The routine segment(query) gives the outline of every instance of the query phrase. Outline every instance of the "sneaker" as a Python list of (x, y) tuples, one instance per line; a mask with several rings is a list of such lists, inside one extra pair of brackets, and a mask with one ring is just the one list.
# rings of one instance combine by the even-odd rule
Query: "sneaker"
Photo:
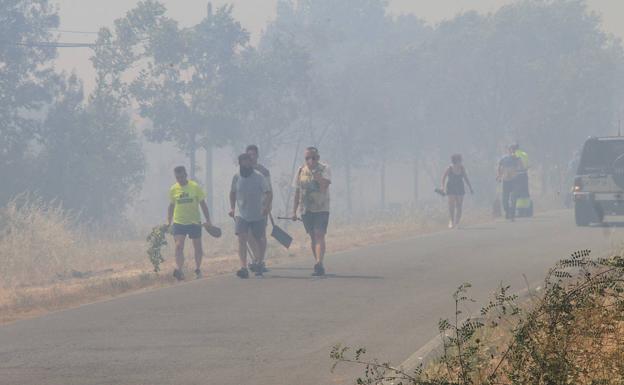
[(257, 264), (252, 262), (248, 264), (248, 270), (252, 272), (256, 272), (257, 268)]
[(454, 227), (453, 221), (449, 221), (448, 227), (449, 229), (453, 229)]
[(173, 276), (179, 281), (183, 281), (184, 279), (184, 275), (181, 269), (175, 269), (173, 273)]
[(312, 274), (312, 276), (321, 276), (325, 275), (325, 271), (323, 265), (320, 263), (318, 263), (314, 265), (314, 271)]
[(200, 269), (196, 269), (195, 271), (196, 279), (199, 279), (203, 277), (203, 275)]
[(249, 276), (249, 272), (247, 268), (242, 268), (238, 270), (236, 274), (239, 278), (243, 279), (247, 279)]
[(263, 276), (263, 272), (265, 272), (266, 268), (265, 268), (263, 263), (260, 263), (256, 264), (255, 276), (259, 277)]

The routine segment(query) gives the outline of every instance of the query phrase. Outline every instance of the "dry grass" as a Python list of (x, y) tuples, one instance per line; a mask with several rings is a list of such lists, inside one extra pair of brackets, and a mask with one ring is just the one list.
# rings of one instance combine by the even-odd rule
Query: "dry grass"
[[(88, 231), (84, 227), (76, 225), (71, 215), (63, 211), (59, 206), (28, 197), (21, 197), (0, 210), (0, 323), (110, 298), (124, 294), (173, 284), (170, 274), (174, 266), (172, 245), (168, 245), (163, 252), (166, 258), (160, 274), (154, 274), (146, 254), (147, 246), (145, 239), (119, 239), (108, 233)], [(399, 217), (371, 219), (354, 224), (341, 223), (334, 219), (328, 238), (328, 252), (333, 253), (363, 246), (444, 229), (446, 222), (444, 207), (433, 210), (412, 212)], [(207, 277), (232, 272), (238, 267), (237, 242), (228, 224), (224, 229), (224, 235), (219, 240), (204, 236), (205, 250), (204, 271)], [(289, 224), (288, 230), (295, 239), (289, 251), (274, 242), (269, 242), (269, 266), (294, 258), (309, 255), (307, 238), (300, 224)], [(473, 212), (470, 219), (473, 223), (487, 221), (487, 215)], [(187, 267), (192, 264), (191, 251), (187, 249)], [(148, 230), (136, 232), (148, 234)]]
[[(470, 346), (476, 348), (468, 359), (473, 363), (468, 382), (475, 385), (514, 384), (565, 384), (588, 385), (608, 384), (619, 385), (624, 384), (624, 305), (622, 293), (622, 263), (620, 257), (612, 257), (619, 259), (617, 263), (582, 270), (576, 275), (561, 279), (557, 283), (562, 290), (534, 291), (518, 304), (520, 312), (506, 315), (490, 314), (481, 320), (486, 326), (481, 328), (465, 344), (464, 348)], [(428, 363), (424, 369), (424, 377), (431, 379), (460, 378), (459, 366), (450, 367), (443, 358)], [(465, 384), (460, 379), (451, 383)], [(491, 374), (497, 372), (496, 378), (492, 378)]]

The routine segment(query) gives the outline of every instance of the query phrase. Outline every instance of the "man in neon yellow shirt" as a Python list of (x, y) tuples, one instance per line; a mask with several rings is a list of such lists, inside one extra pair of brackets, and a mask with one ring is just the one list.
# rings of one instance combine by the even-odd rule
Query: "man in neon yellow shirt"
[(519, 210), (528, 208), (530, 205), (529, 178), (528, 177), (529, 159), (528, 155), (525, 151), (521, 150), (518, 144), (514, 144), (513, 148), (515, 152), (515, 156), (521, 160), (521, 166), (518, 172), (516, 184), (516, 188), (517, 206)]
[(201, 265), (203, 254), (201, 238), (201, 221), (200, 206), (206, 220), (206, 224), (211, 227), (209, 212), (205, 199), (205, 193), (196, 182), (188, 179), (186, 171), (183, 166), (179, 166), (174, 169), (174, 174), (177, 182), (170, 189), (169, 195), (170, 201), (168, 209), (168, 224), (173, 234), (175, 242), (175, 251), (177, 268), (175, 269), (173, 274), (176, 279), (180, 280), (184, 280), (183, 268), (184, 264), (184, 250), (185, 240), (187, 235), (192, 241), (194, 249), (196, 268), (195, 273), (197, 278), (201, 278)]

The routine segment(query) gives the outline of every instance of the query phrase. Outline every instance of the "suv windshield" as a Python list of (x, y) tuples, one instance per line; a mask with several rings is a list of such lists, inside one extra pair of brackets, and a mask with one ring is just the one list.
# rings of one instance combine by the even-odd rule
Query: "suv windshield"
[(612, 166), (614, 162), (620, 155), (624, 154), (624, 138), (621, 140), (588, 140), (585, 144), (582, 154), (578, 170), (578, 174), (585, 174), (599, 172), (607, 172)]

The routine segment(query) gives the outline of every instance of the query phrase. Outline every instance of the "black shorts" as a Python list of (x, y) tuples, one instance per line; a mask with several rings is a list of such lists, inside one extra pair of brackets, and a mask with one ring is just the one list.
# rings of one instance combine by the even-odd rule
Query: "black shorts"
[(446, 190), (446, 194), (448, 195), (457, 196), (461, 196), (465, 195), (465, 189), (463, 181), (460, 183), (453, 183), (447, 182)]
[(200, 224), (193, 224), (185, 225), (174, 223), (173, 226), (173, 235), (188, 235), (190, 239), (196, 239), (201, 238), (201, 228), (202, 228)]
[(257, 239), (261, 239), (266, 236), (266, 232), (267, 222), (266, 218), (258, 221), (247, 221), (242, 218), (237, 216), (236, 219), (235, 231), (236, 235), (251, 232), (253, 236)]
[(324, 234), (327, 232), (328, 225), (329, 221), (329, 212), (307, 212), (302, 215), (302, 220), (306, 231), (309, 235), (314, 231), (318, 231)]

